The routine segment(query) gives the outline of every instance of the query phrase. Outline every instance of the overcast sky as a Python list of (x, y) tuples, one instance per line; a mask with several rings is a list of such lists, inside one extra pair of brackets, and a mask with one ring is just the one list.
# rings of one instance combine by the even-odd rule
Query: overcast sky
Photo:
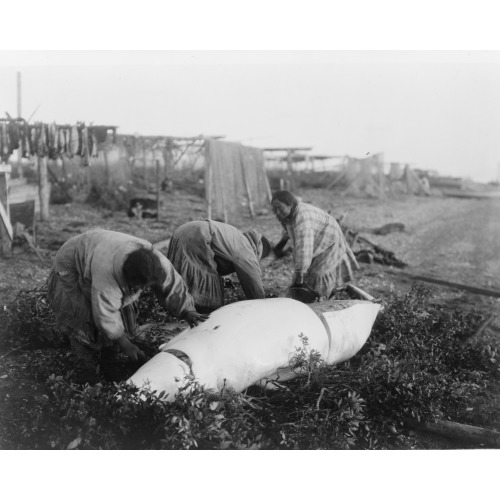
[(169, 51), (0, 52), (0, 113), (17, 114), (16, 72), (22, 74), (22, 115), (27, 119), (35, 112), (30, 121), (54, 121), (58, 123), (91, 122), (95, 124), (116, 125), (122, 133), (186, 136), (202, 134), (217, 135), (258, 147), (313, 147), (313, 152), (319, 154), (362, 156), (383, 151), (385, 160), (409, 163), (416, 168), (434, 169), (444, 175), (470, 177), (482, 181), (496, 180), (499, 173), (500, 153), (500, 51), (410, 52), (262, 51), (176, 52)]

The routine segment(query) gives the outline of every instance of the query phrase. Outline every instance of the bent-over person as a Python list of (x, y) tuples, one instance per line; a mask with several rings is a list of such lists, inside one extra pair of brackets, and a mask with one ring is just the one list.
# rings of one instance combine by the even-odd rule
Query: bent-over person
[(281, 250), (288, 236), (293, 248), (295, 272), (292, 285), (307, 285), (318, 293), (322, 299), (329, 299), (334, 289), (353, 279), (353, 268), (358, 269), (359, 265), (343, 234), (341, 227), (335, 218), (323, 210), (314, 206), (301, 201), (288, 191), (276, 191), (272, 196), (271, 202), (273, 211), (284, 230), (284, 236), (279, 244)]
[(104, 353), (117, 347), (134, 362), (145, 361), (145, 354), (128, 339), (134, 337), (136, 326), (136, 304), (142, 290), (148, 286), (152, 288), (161, 304), (175, 315), (186, 320), (191, 326), (207, 318), (195, 311), (193, 298), (189, 293), (186, 285), (167, 258), (154, 248), (148, 241), (123, 233), (99, 229), (95, 229), (73, 237), (64, 243), (57, 253), (48, 278), (48, 300), (54, 311), (58, 330), (69, 337), (72, 350), (76, 357), (76, 374), (81, 381), (96, 382), (99, 378), (99, 361), (104, 362)]
[(265, 297), (259, 260), (264, 258), (270, 253), (270, 245), (268, 240), (258, 232), (254, 230), (242, 232), (233, 226), (222, 222), (207, 219), (195, 220), (179, 226), (174, 232), (169, 245), (167, 256), (177, 271), (184, 279), (193, 298), (198, 311), (206, 312), (214, 310), (224, 305), (224, 283), (222, 277), (235, 272), (245, 295), (246, 299), (260, 299)]

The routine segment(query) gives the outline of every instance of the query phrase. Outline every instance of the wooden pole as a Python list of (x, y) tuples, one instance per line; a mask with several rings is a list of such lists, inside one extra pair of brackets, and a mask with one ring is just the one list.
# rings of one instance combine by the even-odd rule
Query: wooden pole
[(106, 184), (109, 188), (110, 182), (110, 178), (111, 178), (110, 174), (109, 163), (108, 159), (107, 152), (106, 148), (105, 148), (102, 150), (103, 154), (105, 169), (106, 180)]
[(412, 423), (408, 426), (415, 429), (439, 435), (452, 440), (466, 442), (477, 445), (483, 445), (492, 448), (496, 448), (500, 447), (500, 432), (493, 430), (450, 421), (437, 421), (423, 424)]
[(263, 172), (264, 174), (264, 181), (265, 183), (267, 196), (269, 204), (271, 204), (272, 198), (272, 193), (267, 173), (264, 168)]
[(144, 176), (145, 188), (147, 192), (148, 190), (148, 184), (147, 165), (146, 150), (144, 144), (142, 146), (143, 159), (144, 169)]
[(326, 189), (331, 189), (337, 184), (345, 177), (346, 177), (348, 170), (347, 165), (342, 171), (337, 174), (331, 183), (327, 185)]
[(205, 161), (205, 195), (207, 203), (207, 218), (210, 219), (212, 218), (212, 168), (210, 158), (208, 151), (207, 143), (205, 142), (205, 149), (204, 153)]
[(8, 217), (10, 217), (9, 202), (9, 182), (11, 170), (11, 165), (2, 163), (0, 165), (0, 201), (2, 201), (5, 210)]
[(222, 175), (220, 168), (218, 169), (219, 173), (220, 182), (219, 186), (221, 194), (223, 213), (223, 220), (226, 224), (228, 221), (225, 195), (224, 186)]
[(413, 191), (413, 184), (411, 176), (410, 167), (408, 164), (406, 164), (404, 174), (406, 184), (407, 194), (411, 196), (414, 194)]
[(156, 216), (156, 220), (159, 221), (160, 217), (160, 163), (158, 159), (155, 160), (156, 172), (156, 207), (157, 211)]
[(42, 221), (48, 221), (50, 216), (49, 212), (50, 190), (50, 186), (48, 178), (47, 156), (39, 158), (37, 155), (38, 169), (39, 196), (40, 202), (40, 217)]
[(254, 209), (252, 196), (249, 184), (246, 170), (244, 161), (243, 160), (242, 154), (240, 154), (240, 161), (242, 172), (243, 179), (246, 192), (247, 196), (249, 209), (251, 217), (255, 219), (255, 213)]
[(21, 119), (22, 115), (22, 111), (21, 106), (22, 102), (21, 87), (21, 73), (17, 71), (17, 115), (18, 119)]
[(2, 246), (2, 253), (5, 258), (11, 256), (12, 249), (13, 231), (9, 218), (5, 210), (2, 202), (0, 200), (0, 234)]
[[(21, 104), (22, 100), (21, 83), (21, 73), (17, 71), (17, 115), (18, 119), (22, 119), (22, 109)], [(19, 178), (23, 178), (24, 176), (22, 163), (23, 149), (22, 141), (20, 139), (18, 150), (18, 162), (17, 160), (18, 174)]]
[(481, 323), (477, 329), (465, 339), (466, 344), (467, 343), (472, 343), (475, 338), (479, 337), (496, 318), (496, 314), (492, 314), (485, 320)]
[(292, 188), (293, 168), (293, 160), (292, 156), (294, 152), (294, 150), (287, 150), (287, 159), (286, 157), (287, 165), (287, 185), (286, 189), (290, 191), (294, 188)]
[(10, 221), (8, 187), (8, 182), (10, 174), (10, 165), (0, 164), (0, 233), (2, 248), (2, 253), (5, 258), (11, 256), (12, 248), (12, 242), (13, 236), (12, 227)]
[[(403, 271), (386, 270), (385, 272), (396, 275), (402, 275), (414, 280), (426, 282), (433, 284), (440, 285), (451, 288), (455, 288), (460, 290), (464, 290), (474, 294), (477, 294), (500, 298), (500, 290), (495, 289), (491, 289), (476, 287), (459, 283), (450, 282), (445, 280), (440, 279), (427, 276), (418, 275), (414, 275)], [(358, 238), (367, 241), (369, 241), (364, 238)]]
[(380, 198), (383, 199), (385, 198), (385, 180), (384, 167), (383, 158), (380, 154), (376, 156), (377, 161), (378, 173), (378, 177), (380, 193)]

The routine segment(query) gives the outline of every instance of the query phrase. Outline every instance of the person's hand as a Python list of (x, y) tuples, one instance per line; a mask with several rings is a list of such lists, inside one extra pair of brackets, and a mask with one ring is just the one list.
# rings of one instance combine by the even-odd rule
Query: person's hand
[(276, 257), (281, 258), (285, 256), (287, 252), (283, 250), (287, 243), (289, 239), (289, 237), (284, 235), (281, 239), (272, 250)]
[(197, 324), (206, 320), (209, 318), (209, 314), (201, 314), (194, 310), (191, 310), (186, 312), (184, 318), (188, 323), (191, 327), (193, 327), (197, 325)]
[(142, 363), (146, 361), (146, 356), (144, 352), (138, 347), (135, 345), (131, 343), (131, 349), (126, 353), (129, 358), (135, 363)]
[(118, 342), (123, 353), (127, 355), (133, 363), (137, 363), (146, 361), (146, 356), (144, 352), (138, 347), (132, 343), (124, 336), (118, 340)]
[(283, 250), (278, 248), (279, 247), (274, 247), (272, 250), (274, 254), (277, 258), (283, 258), (286, 254), (287, 252)]
[(293, 286), (304, 286), (304, 273), (296, 272), (294, 274), (294, 279), (292, 285)]

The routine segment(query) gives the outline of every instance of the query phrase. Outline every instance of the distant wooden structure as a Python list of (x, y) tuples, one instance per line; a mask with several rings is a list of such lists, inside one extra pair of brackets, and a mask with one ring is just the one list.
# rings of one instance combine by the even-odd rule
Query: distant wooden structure
[(105, 168), (95, 169), (92, 173), (92, 182), (113, 183), (118, 180), (122, 184), (132, 181), (134, 186), (142, 186), (149, 195), (155, 193), (158, 208), (161, 189), (166, 190), (170, 181), (178, 175), (182, 177), (182, 170), (190, 171), (195, 177), (199, 171), (199, 184), (204, 188), (207, 207), (207, 218), (215, 218), (229, 222), (235, 214), (243, 212), (255, 217), (263, 210), (268, 208), (270, 200), (270, 192), (269, 183), (264, 168), (263, 152), (259, 149), (224, 140), (222, 135), (200, 135), (189, 137), (165, 136), (146, 136), (117, 134), (117, 143), (113, 151), (109, 153)]
[(278, 153), (278, 156), (274, 158), (281, 162), (286, 162), (286, 167), (285, 174), (280, 183), (280, 190), (293, 190), (295, 186), (294, 179), (294, 163), (305, 161), (308, 164), (314, 161), (309, 154), (305, 154), (301, 152), (311, 151), (313, 147), (279, 147), (275, 148), (263, 148), (264, 153)]
[(345, 196), (349, 194), (356, 195), (367, 195), (381, 198), (385, 198), (386, 183), (384, 171), (383, 153), (378, 153), (365, 158), (357, 158), (345, 156), (342, 170), (337, 175), (327, 187), (329, 189), (342, 186), (341, 196)]
[(430, 196), (430, 188), (429, 179), (425, 176), (420, 177), (410, 165), (395, 162), (391, 162), (388, 178), (389, 182), (389, 189), (392, 194), (406, 194), (410, 196), (415, 195), (419, 195)]

